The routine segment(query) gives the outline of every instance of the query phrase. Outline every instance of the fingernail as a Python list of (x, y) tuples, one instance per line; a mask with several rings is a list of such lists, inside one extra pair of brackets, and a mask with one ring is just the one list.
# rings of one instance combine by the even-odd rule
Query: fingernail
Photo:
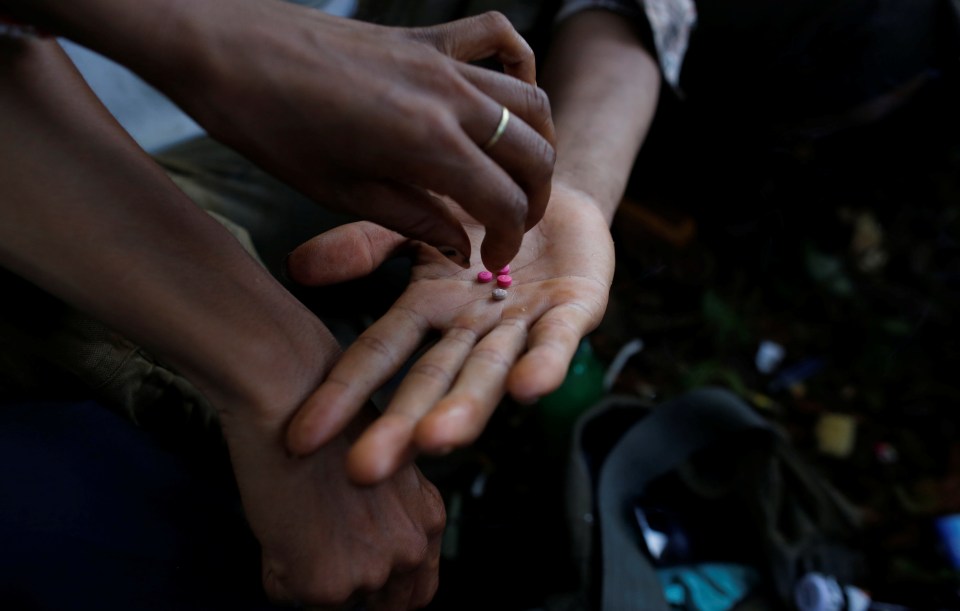
[(451, 247), (438, 247), (439, 252), (452, 261), (462, 267), (465, 268), (469, 267), (469, 261), (465, 255), (455, 248)]

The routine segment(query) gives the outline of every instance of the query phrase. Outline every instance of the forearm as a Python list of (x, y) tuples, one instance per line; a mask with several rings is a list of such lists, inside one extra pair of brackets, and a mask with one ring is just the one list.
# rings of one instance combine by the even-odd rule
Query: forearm
[(203, 390), (217, 407), (297, 402), (296, 390), (284, 387), (288, 380), (310, 378), (317, 383), (335, 346), (320, 324), (242, 249), (233, 237), (186, 198), (112, 120), (52, 41), (0, 48), (0, 191), (0, 264), (101, 319), (170, 362)]
[(69, 2), (54, 0), (0, 0), (0, 10), (58, 36), (66, 37), (106, 55), (123, 64), (143, 62), (146, 48), (164, 49), (164, 53), (157, 54), (170, 61), (177, 61), (175, 50), (186, 46), (195, 33), (186, 28), (195, 20), (191, 15), (201, 10), (207, 2), (183, 0), (145, 0), (134, 2), (111, 0), (76, 0)]
[(140, 0), (133, 2), (122, 0), (0, 0), (0, 10), (52, 34), (70, 39), (125, 66), (172, 98), (199, 122), (206, 118), (195, 114), (211, 110), (190, 107), (194, 93), (221, 88), (219, 64), (243, 51), (229, 46), (245, 39), (250, 43), (251, 35), (243, 28), (263, 21), (254, 14), (266, 11), (279, 2), (275, 0)]
[(560, 25), (553, 41), (543, 70), (541, 83), (550, 96), (558, 142), (554, 184), (582, 192), (598, 205), (609, 224), (623, 195), (631, 169), (653, 119), (659, 95), (660, 74), (655, 60), (642, 45), (634, 28), (627, 20), (613, 13), (598, 10), (581, 12)]

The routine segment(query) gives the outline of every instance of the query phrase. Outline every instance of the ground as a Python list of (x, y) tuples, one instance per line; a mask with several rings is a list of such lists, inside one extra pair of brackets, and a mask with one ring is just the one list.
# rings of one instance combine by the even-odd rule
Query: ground
[[(925, 608), (960, 608), (960, 582), (936, 532), (937, 519), (960, 512), (960, 440), (958, 429), (960, 342), (955, 320), (960, 302), (960, 149), (955, 86), (930, 87), (910, 103), (880, 119), (825, 136), (752, 151), (730, 142), (730, 159), (683, 153), (683, 146), (656, 148), (670, 134), (666, 128), (653, 133), (613, 227), (619, 261), (610, 306), (602, 325), (588, 338), (598, 361), (606, 367), (629, 339), (640, 338), (645, 348), (628, 360), (611, 391), (635, 395), (656, 404), (692, 388), (717, 384), (735, 392), (788, 433), (790, 442), (820, 475), (860, 509), (864, 525), (856, 540), (867, 566), (860, 583), (880, 600)], [(574, 584), (566, 558), (562, 487), (564, 456), (546, 435), (538, 409), (504, 404), (479, 443), (444, 466), (426, 465), (445, 494), (451, 521), (444, 554), (443, 584), (434, 609), (534, 609)], [(756, 357), (763, 343), (783, 352), (760, 370)], [(677, 141), (689, 147), (691, 133)]]

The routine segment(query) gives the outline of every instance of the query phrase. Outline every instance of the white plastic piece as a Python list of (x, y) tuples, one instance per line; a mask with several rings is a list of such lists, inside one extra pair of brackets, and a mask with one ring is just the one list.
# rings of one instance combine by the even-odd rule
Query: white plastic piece
[(636, 338), (626, 343), (618, 352), (608, 367), (603, 380), (603, 386), (606, 391), (610, 391), (627, 362), (632, 356), (643, 350), (644, 346), (642, 339)]
[(860, 589), (850, 585), (842, 586), (832, 577), (818, 573), (807, 573), (798, 583), (795, 589), (795, 602), (799, 611), (867, 611), (871, 603), (871, 599), (867, 593)]
[(785, 355), (785, 350), (780, 344), (767, 340), (763, 340), (759, 346), (755, 358), (755, 365), (758, 371), (763, 374), (771, 374), (779, 367)]

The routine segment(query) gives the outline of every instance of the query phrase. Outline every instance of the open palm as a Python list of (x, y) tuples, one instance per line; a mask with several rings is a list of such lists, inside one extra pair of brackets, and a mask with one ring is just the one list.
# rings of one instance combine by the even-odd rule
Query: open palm
[[(492, 299), (494, 284), (477, 282), (477, 273), (483, 269), (476, 256), (470, 269), (462, 269), (425, 244), (408, 242), (397, 234), (369, 222), (353, 223), (323, 234), (298, 248), (290, 258), (289, 273), (295, 281), (308, 285), (330, 284), (367, 274), (402, 247), (414, 249), (415, 257), (410, 284), (388, 312), (370, 327), (345, 352), (322, 385), (299, 410), (288, 430), (288, 447), (296, 454), (310, 454), (338, 433), (355, 415), (371, 395), (407, 363), (433, 331), (441, 337), (420, 354), (386, 405), (382, 416), (358, 439), (349, 456), (348, 469), (354, 480), (370, 483), (382, 480), (422, 451), (439, 454), (474, 441), (507, 391), (519, 402), (531, 402), (560, 386), (580, 339), (597, 326), (605, 310), (614, 267), (613, 247), (607, 224), (600, 212), (582, 194), (556, 187), (543, 220), (526, 234), (520, 252), (511, 264), (512, 285), (505, 300)], [(483, 228), (460, 210), (456, 210), (475, 245), (483, 239)]]

